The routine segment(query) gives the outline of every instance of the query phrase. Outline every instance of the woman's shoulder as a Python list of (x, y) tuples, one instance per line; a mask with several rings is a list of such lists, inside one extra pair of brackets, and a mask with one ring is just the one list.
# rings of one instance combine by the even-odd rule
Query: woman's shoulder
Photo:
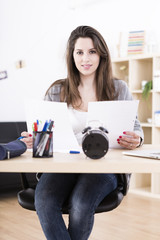
[(49, 91), (56, 94), (56, 93), (60, 93), (60, 91), (65, 82), (65, 79), (59, 79), (61, 80), (57, 80), (53, 83), (51, 85), (48, 90)]
[(130, 92), (126, 82), (123, 80), (118, 79), (114, 79), (114, 81), (115, 91), (117, 95), (117, 99), (120, 100), (131, 100), (132, 98), (132, 96)]
[(60, 101), (60, 96), (62, 87), (64, 86), (65, 80), (66, 79), (59, 79), (61, 80), (57, 80), (53, 83), (51, 85), (46, 92), (45, 96), (45, 100), (52, 101)]
[(114, 80), (113, 78), (115, 88), (127, 88), (127, 83), (123, 80), (114, 78)]

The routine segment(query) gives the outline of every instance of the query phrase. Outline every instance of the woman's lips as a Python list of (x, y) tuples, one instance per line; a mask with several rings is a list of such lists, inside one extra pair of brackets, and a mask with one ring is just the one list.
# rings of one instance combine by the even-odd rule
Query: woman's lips
[(86, 65), (82, 65), (84, 69), (88, 69), (92, 66), (89, 64), (84, 64)]

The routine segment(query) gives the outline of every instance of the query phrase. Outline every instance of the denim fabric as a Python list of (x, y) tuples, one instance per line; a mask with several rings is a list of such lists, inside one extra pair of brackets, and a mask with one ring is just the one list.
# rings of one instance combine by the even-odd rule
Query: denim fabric
[[(44, 173), (41, 177), (37, 185), (35, 193), (35, 205), (38, 216), (43, 230), (47, 240), (87, 240), (92, 230), (94, 221), (94, 216), (95, 210), (101, 201), (111, 192), (117, 187), (118, 180), (116, 174), (88, 174), (48, 173)], [(62, 206), (65, 201), (69, 201), (69, 226), (66, 226), (63, 219), (61, 210)]]

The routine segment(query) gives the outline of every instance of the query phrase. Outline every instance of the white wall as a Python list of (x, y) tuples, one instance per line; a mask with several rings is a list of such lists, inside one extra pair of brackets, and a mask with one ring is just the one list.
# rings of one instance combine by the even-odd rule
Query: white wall
[[(66, 42), (71, 31), (79, 25), (91, 25), (101, 32), (108, 44), (112, 54), (116, 55), (115, 49), (119, 39), (119, 32), (125, 33), (131, 30), (146, 30), (148, 38), (152, 37), (157, 47), (157, 52), (160, 44), (160, 29), (158, 25), (160, 21), (160, 13), (159, 15), (160, 4), (159, 0), (104, 0), (38, 0), (0, 0), (0, 70), (8, 70), (9, 79), (0, 81), (0, 109), (6, 109), (0, 117), (0, 121), (14, 120), (18, 119), (22, 120), (26, 118), (23, 111), (23, 96), (42, 98), (46, 90), (53, 81), (66, 76), (65, 59), (65, 54)], [(26, 67), (20, 70), (15, 69), (16, 61), (21, 59), (25, 61)]]

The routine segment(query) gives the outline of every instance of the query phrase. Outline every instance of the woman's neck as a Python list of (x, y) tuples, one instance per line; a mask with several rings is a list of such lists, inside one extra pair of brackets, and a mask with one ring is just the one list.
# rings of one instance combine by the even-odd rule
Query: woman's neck
[(78, 105), (80, 106), (76, 109), (78, 109), (82, 111), (88, 111), (88, 103), (90, 102), (97, 101), (96, 90), (96, 83), (94, 79), (92, 77), (92, 79), (88, 77), (89, 78), (85, 77), (81, 80), (80, 86), (79, 84), (78, 88), (81, 98), (82, 102), (77, 104)]
[(95, 77), (91, 76), (81, 76), (80, 86), (79, 84), (79, 86), (85, 89), (86, 88), (95, 88), (95, 84), (96, 80), (95, 82)]

